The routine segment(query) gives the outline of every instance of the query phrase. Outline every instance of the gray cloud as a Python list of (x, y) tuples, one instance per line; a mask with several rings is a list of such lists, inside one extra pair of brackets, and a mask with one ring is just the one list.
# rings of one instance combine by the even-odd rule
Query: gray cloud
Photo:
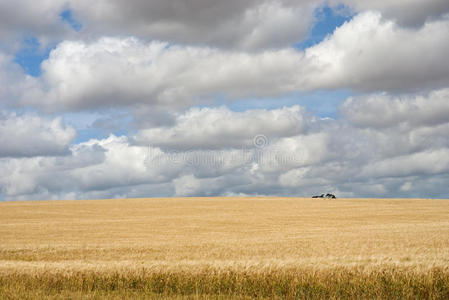
[(43, 45), (56, 41), (71, 35), (73, 31), (70, 26), (61, 19), (60, 15), (62, 11), (68, 7), (68, 1), (64, 0), (43, 0), (38, 2), (31, 0), (17, 0), (13, 1), (0, 1), (0, 46), (11, 48), (11, 46), (18, 46), (22, 38), (27, 37), (37, 37)]
[(159, 1), (155, 0), (145, 1), (136, 0), (130, 1), (117, 0), (111, 1), (100, 0), (95, 2), (82, 0), (71, 1), (71, 6), (76, 16), (86, 27), (89, 32), (95, 32), (100, 35), (131, 35), (185, 44), (205, 44), (228, 48), (253, 49), (288, 46), (303, 39), (307, 32), (310, 23), (313, 17), (313, 11), (320, 1), (311, 0), (303, 1), (268, 0), (264, 1), (241, 1), (237, 0), (221, 1), (217, 0), (171, 1)]
[(445, 0), (432, 0), (428, 1), (410, 0), (395, 1), (385, 0), (360, 1), (354, 0), (332, 0), (333, 3), (343, 3), (358, 11), (373, 10), (380, 11), (385, 17), (397, 20), (401, 25), (412, 26), (421, 26), (427, 21), (444, 16), (445, 14), (449, 13), (449, 2)]
[(61, 12), (70, 8), (75, 16), (83, 25), (83, 31), (76, 36), (87, 38), (109, 35), (116, 36), (136, 36), (146, 39), (156, 39), (181, 44), (211, 45), (217, 47), (245, 49), (249, 50), (284, 47), (289, 46), (304, 39), (314, 19), (313, 13), (315, 9), (328, 3), (332, 5), (345, 4), (357, 12), (378, 11), (386, 18), (396, 20), (400, 25), (419, 27), (428, 21), (444, 17), (449, 11), (449, 4), (444, 0), (419, 1), (415, 0), (397, 1), (312, 0), (294, 1), (290, 0), (242, 1), (195, 0), (186, 2), (181, 0), (169, 1), (152, 0), (148, 1), (134, 0), (130, 1), (116, 0), (111, 1), (101, 0), (95, 2), (84, 0), (50, 0), (40, 1), (38, 6), (32, 0), (18, 0), (0, 2), (0, 36), (5, 43), (4, 46), (10, 46), (12, 40), (18, 41), (24, 36), (37, 36), (44, 45), (51, 41), (74, 36), (73, 29), (60, 18)]
[(270, 47), (284, 47), (300, 41), (305, 37), (310, 25), (313, 21), (313, 10), (328, 3), (332, 5), (343, 4), (348, 6), (357, 12), (372, 11), (380, 11), (385, 18), (396, 20), (399, 24), (407, 26), (420, 27), (427, 21), (440, 18), (449, 12), (449, 3), (444, 0), (416, 1), (418, 0), (392, 1), (385, 0), (377, 1), (335, 0), (327, 1), (311, 0), (293, 1), (289, 0), (245, 1), (238, 1), (198, 0), (186, 2), (181, 0), (171, 1), (127, 1), (119, 0), (109, 1), (101, 0), (94, 3), (86, 0), (71, 1), (71, 6), (77, 16), (87, 27), (90, 32), (96, 32), (102, 35), (131, 35), (169, 41), (174, 43), (205, 44), (228, 48), (253, 49), (260, 49)]

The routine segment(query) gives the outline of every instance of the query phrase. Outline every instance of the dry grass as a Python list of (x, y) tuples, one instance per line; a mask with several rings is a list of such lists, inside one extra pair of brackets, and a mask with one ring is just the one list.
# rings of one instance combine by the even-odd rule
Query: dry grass
[(142, 199), (79, 201), (13, 202), (0, 204), (0, 297), (11, 298), (148, 298), (164, 297), (193, 298), (227, 297), (290, 298), (449, 298), (449, 200), (397, 199), (339, 199), (335, 200), (290, 198), (180, 198), (174, 199)]

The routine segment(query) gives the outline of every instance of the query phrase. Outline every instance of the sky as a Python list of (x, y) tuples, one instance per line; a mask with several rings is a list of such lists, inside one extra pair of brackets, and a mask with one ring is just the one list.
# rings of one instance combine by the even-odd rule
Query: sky
[(308, 196), (330, 192), (340, 197), (400, 197), (449, 198), (449, 41), (449, 2), (445, 0), (360, 1), (350, 0), (171, 0), (100, 0), (96, 1), (80, 0), (0, 0), (0, 201), (29, 200), (199, 196)]

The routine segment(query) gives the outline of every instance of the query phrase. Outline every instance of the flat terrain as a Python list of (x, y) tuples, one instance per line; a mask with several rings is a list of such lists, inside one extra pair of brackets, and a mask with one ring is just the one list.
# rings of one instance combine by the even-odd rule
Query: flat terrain
[(386, 268), (396, 268), (426, 273), (436, 268), (444, 273), (449, 269), (449, 201), (424, 199), (335, 199), (283, 198), (177, 198), (173, 199), (141, 199), (65, 201), (13, 202), (0, 203), (0, 272), (4, 291), (9, 285), (7, 276), (20, 276), (25, 282), (30, 274), (70, 274), (82, 272), (104, 273), (137, 272), (181, 272), (188, 274), (208, 270), (215, 272), (265, 272), (275, 270), (299, 269), (323, 272), (340, 268), (362, 271)]

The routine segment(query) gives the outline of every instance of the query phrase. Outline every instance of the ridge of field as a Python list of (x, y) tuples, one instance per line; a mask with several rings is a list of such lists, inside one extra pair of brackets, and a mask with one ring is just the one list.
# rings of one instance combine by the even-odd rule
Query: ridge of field
[[(362, 276), (381, 276), (375, 270), (387, 270), (387, 274), (405, 271), (409, 279), (415, 274), (433, 287), (433, 276), (441, 276), (443, 291), (449, 290), (449, 201), (432, 199), (325, 199), (258, 197), (249, 198), (229, 197), (212, 198), (122, 199), (98, 200), (14, 202), (0, 202), (0, 293), (12, 285), (10, 281), (20, 279), (32, 286), (32, 278), (42, 278), (51, 274), (58, 276), (84, 273), (94, 277), (106, 274), (164, 274), (170, 273), (173, 278), (180, 275), (199, 278), (205, 274), (231, 274), (259, 274), (284, 273), (289, 269), (292, 274), (308, 272), (327, 274), (341, 270)], [(74, 285), (72, 293), (80, 292)], [(233, 295), (249, 296), (242, 292)], [(178, 294), (190, 294), (180, 290)], [(348, 276), (348, 282), (355, 281)]]

